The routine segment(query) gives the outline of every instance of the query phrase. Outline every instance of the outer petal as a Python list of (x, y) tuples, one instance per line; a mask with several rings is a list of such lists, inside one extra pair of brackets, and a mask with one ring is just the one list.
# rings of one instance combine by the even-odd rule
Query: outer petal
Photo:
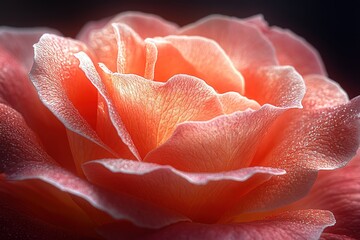
[(279, 169), (257, 167), (253, 168), (244, 168), (237, 170), (227, 172), (209, 173), (190, 173), (177, 170), (171, 167), (148, 163), (125, 160), (115, 160), (109, 159), (89, 162), (84, 165), (84, 172), (89, 180), (114, 192), (120, 193), (125, 192), (145, 200), (181, 213), (195, 221), (206, 222), (214, 222), (218, 220), (225, 210), (230, 208), (233, 204), (238, 202), (244, 194), (268, 180), (270, 177), (284, 174), (285, 172)]
[(272, 43), (275, 48), (277, 57), (281, 65), (289, 65), (294, 66), (299, 73), (304, 76), (310, 74), (318, 74), (326, 76), (326, 71), (320, 56), (318, 52), (307, 42), (302, 38), (298, 36), (289, 30), (285, 30), (277, 27), (273, 27), (269, 28), (267, 24), (261, 16), (256, 16), (253, 18), (248, 19), (248, 22), (259, 28), (268, 38)]
[(144, 39), (148, 37), (164, 36), (174, 34), (177, 29), (177, 25), (173, 23), (167, 21), (155, 15), (137, 12), (124, 12), (110, 19), (105, 19), (95, 22), (91, 22), (86, 25), (85, 26), (78, 35), (78, 39), (87, 42), (88, 37), (93, 30), (98, 30), (103, 27), (107, 24), (118, 23), (126, 24), (130, 27), (136, 32)]
[(225, 51), (232, 61), (237, 69), (239, 69), (246, 77), (248, 72), (263, 66), (273, 65), (277, 65), (277, 62), (274, 50), (270, 42), (252, 25), (238, 19), (216, 15), (212, 15), (187, 26), (186, 26), (179, 30), (178, 34), (189, 35), (198, 35), (215, 40)]
[(144, 39), (150, 37), (165, 36), (174, 34), (177, 30), (177, 25), (171, 22), (167, 21), (156, 15), (137, 12), (125, 12), (116, 16), (110, 21), (114, 23), (124, 23), (130, 27)]
[[(90, 184), (86, 181), (57, 166), (45, 152), (41, 148), (37, 142), (35, 137), (23, 120), (20, 115), (10, 108), (0, 104), (0, 127), (1, 133), (0, 144), (0, 169), (1, 173), (0, 186), (0, 191), (4, 192), (15, 199), (23, 200), (28, 204), (22, 205), (27, 210), (33, 211), (34, 204), (37, 210), (42, 211), (36, 217), (44, 218), (49, 217), (51, 212), (58, 213), (57, 217), (51, 218), (55, 221), (71, 216), (68, 220), (77, 222), (81, 217), (79, 210), (69, 197), (70, 196), (76, 201), (97, 224), (101, 224), (111, 221), (115, 219), (129, 221), (137, 226), (151, 228), (159, 228), (184, 219), (184, 218), (138, 200), (125, 195), (120, 195), (114, 196), (110, 193)], [(52, 197), (46, 202), (49, 204), (38, 204), (44, 202), (47, 197)]]
[(316, 109), (321, 108), (332, 107), (340, 105), (345, 103), (349, 101), (348, 97), (346, 93), (339, 85), (339, 84), (331, 80), (324, 76), (320, 75), (314, 75), (308, 75), (304, 77), (305, 82), (307, 90), (302, 103), (305, 109)]
[[(66, 134), (63, 127), (59, 122), (40, 101), (37, 93), (28, 76), (34, 57), (32, 45), (37, 42), (41, 35), (46, 32), (50, 32), (53, 30), (40, 28), (28, 29), (19, 29), (0, 27), (0, 102), (10, 106), (20, 112), (25, 119), (28, 125), (37, 133), (48, 153), (57, 160), (61, 165), (70, 169), (74, 168), (70, 150), (68, 146)], [(60, 144), (63, 148), (57, 148)]]
[(306, 87), (304, 82), (301, 76), (296, 72), (294, 68), (287, 66), (273, 66), (271, 67), (267, 67), (259, 68), (252, 73), (252, 74), (248, 76), (246, 84), (246, 95), (248, 98), (256, 100), (260, 105), (267, 104), (271, 104), (275, 106), (281, 107), (294, 106), (301, 107), (301, 102), (304, 96)]
[(41, 36), (45, 33), (49, 33), (60, 34), (55, 30), (47, 28), (20, 28), (0, 27), (0, 46), (8, 51), (11, 55), (15, 57), (17, 61), (21, 63), (25, 67), (26, 71), (30, 70), (33, 64), (33, 52), (32, 45), (38, 41)]
[[(93, 149), (97, 145), (101, 146), (98, 151), (105, 151), (101, 149), (106, 147), (98, 137), (94, 130), (96, 125), (97, 97), (97, 91), (92, 85), (78, 66), (79, 64), (78, 60), (74, 57), (74, 53), (82, 50), (87, 51), (86, 46), (79, 42), (53, 35), (45, 34), (35, 46), (35, 62), (30, 74), (30, 77), (37, 90), (41, 100), (45, 105), (69, 130), (78, 134), (88, 140), (81, 140), (85, 142), (88, 141), (94, 142)], [(84, 159), (76, 161), (78, 166)]]
[(315, 181), (318, 170), (331, 169), (342, 167), (354, 156), (359, 145), (360, 127), (359, 119), (360, 107), (360, 97), (352, 100), (350, 103), (333, 108), (321, 109), (314, 111), (291, 110), (282, 115), (273, 126), (264, 139), (260, 146), (262, 146), (256, 154), (252, 163), (253, 166), (264, 166), (281, 168), (287, 170), (287, 174), (276, 179), (272, 179), (250, 193), (237, 210), (239, 212), (247, 212), (265, 210), (282, 206), (295, 201), (304, 196), (309, 190)]
[[(338, 170), (320, 173), (318, 179), (309, 194), (302, 200), (295, 205), (305, 207), (314, 207), (331, 211), (335, 215), (336, 223), (333, 227), (326, 229), (326, 233), (330, 233), (336, 235), (341, 239), (342, 236), (350, 237), (356, 239), (360, 239), (360, 234), (359, 230), (360, 220), (360, 165), (350, 165)], [(356, 159), (354, 161), (360, 160), (360, 154), (358, 154)]]
[(179, 74), (188, 74), (202, 79), (220, 93), (231, 91), (242, 93), (244, 92), (244, 80), (241, 74), (236, 69), (226, 54), (215, 41), (200, 37), (188, 36), (168, 36), (170, 37), (150, 39), (156, 45), (158, 53), (157, 60), (155, 66), (155, 71), (154, 80), (159, 81), (165, 81), (174, 75)]
[(227, 240), (234, 239), (242, 239), (246, 240), (257, 239), (277, 239), (281, 240), (294, 239), (304, 239), (315, 240), (319, 239), (320, 235), (325, 228), (334, 224), (335, 222), (332, 214), (328, 211), (314, 210), (303, 210), (305, 211), (289, 212), (265, 220), (248, 223), (234, 224), (222, 224), (210, 225), (190, 223), (181, 223), (168, 227), (149, 236), (142, 236), (141, 239), (149, 240), (152, 239), (160, 240), (165, 239), (172, 239), (176, 240), (185, 239), (189, 240), (202, 239), (214, 240), (221, 239)]

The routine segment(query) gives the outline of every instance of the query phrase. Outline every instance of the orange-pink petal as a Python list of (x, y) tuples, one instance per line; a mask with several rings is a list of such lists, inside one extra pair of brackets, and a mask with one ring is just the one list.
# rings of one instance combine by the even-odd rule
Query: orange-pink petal
[(347, 164), (355, 154), (359, 146), (360, 138), (360, 124), (359, 120), (360, 106), (360, 96), (346, 104), (331, 108), (325, 108), (311, 111), (297, 110), (289, 110), (278, 119), (267, 134), (252, 162), (252, 166), (264, 166), (285, 169), (288, 173), (275, 179), (271, 179), (246, 197), (236, 211), (240, 213), (245, 212), (269, 210), (273, 208), (280, 207), (295, 201), (306, 195), (314, 182), (319, 170), (327, 170), (339, 168)]
[(251, 24), (259, 28), (267, 38), (271, 41), (276, 51), (276, 56), (279, 61), (280, 65), (289, 65), (294, 67), (300, 74), (304, 76), (310, 74), (318, 74), (326, 76), (327, 74), (324, 65), (320, 56), (316, 49), (312, 46), (304, 39), (287, 29), (283, 29), (276, 27), (269, 27), (265, 21), (261, 16), (256, 16), (246, 20)]
[(89, 162), (84, 165), (84, 171), (88, 179), (94, 183), (104, 187), (113, 192), (120, 193), (124, 192), (161, 206), (181, 213), (194, 221), (207, 222), (216, 222), (226, 210), (238, 202), (241, 197), (273, 176), (285, 174), (283, 170), (279, 169), (258, 167), (250, 168), (244, 168), (232, 171), (211, 173), (192, 173), (180, 171), (172, 167), (143, 162), (118, 159), (107, 159), (105, 160), (98, 160)]
[(97, 88), (107, 102), (114, 127), (118, 130), (119, 137), (129, 146), (131, 150), (137, 158), (144, 158), (147, 153), (167, 140), (174, 130), (177, 124), (185, 121), (192, 120), (200, 121), (210, 119), (223, 113), (222, 107), (217, 97), (216, 92), (202, 81), (191, 76), (185, 75), (177, 75), (170, 79), (165, 83), (161, 83), (148, 80), (136, 75), (113, 73), (108, 72), (104, 74), (102, 80), (90, 59), (85, 53), (81, 53), (76, 56), (80, 59), (82, 69)]
[(286, 107), (288, 106), (301, 107), (301, 102), (305, 94), (306, 89), (304, 81), (302, 77), (296, 72), (294, 68), (287, 66), (272, 66), (270, 67), (265, 67), (259, 68), (253, 71), (251, 75), (250, 74), (246, 80), (246, 95), (248, 98), (256, 100), (260, 105), (266, 104), (270, 104), (279, 107)]
[(178, 125), (173, 135), (162, 145), (152, 151), (146, 156), (145, 161), (149, 162), (153, 162), (164, 165), (169, 165), (180, 170), (192, 172), (214, 172), (234, 170), (249, 166), (255, 154), (264, 135), (275, 120), (283, 111), (270, 106), (265, 106), (257, 111), (249, 110), (241, 112), (236, 112), (229, 115), (220, 116), (214, 119), (204, 122), (188, 122)]
[(167, 21), (160, 17), (156, 15), (136, 12), (125, 12), (121, 13), (110, 20), (111, 23), (122, 23), (127, 25), (133, 29), (137, 34), (144, 39), (146, 38), (171, 35), (176, 33), (178, 26), (171, 22)]
[(248, 72), (252, 72), (253, 70), (263, 66), (277, 65), (277, 59), (272, 45), (268, 39), (255, 27), (248, 23), (235, 18), (217, 15), (212, 15), (182, 28), (179, 30), (178, 34), (183, 35), (196, 35), (201, 36), (215, 40), (224, 50), (230, 58), (238, 70), (246, 76)]
[[(41, 100), (44, 104), (64, 125), (69, 130), (79, 135), (79, 142), (81, 137), (84, 137), (83, 142), (89, 141), (94, 143), (99, 146), (99, 149), (107, 149), (94, 130), (96, 126), (96, 121), (98, 94), (96, 89), (87, 78), (83, 72), (79, 67), (79, 60), (73, 55), (79, 51), (88, 51), (85, 45), (77, 41), (49, 34), (44, 34), (35, 46), (35, 58), (33, 67), (30, 73), (30, 78), (34, 85)], [(79, 164), (86, 159), (81, 158), (75, 161), (79, 171)], [(79, 143), (78, 140), (69, 142), (71, 147)], [(86, 149), (85, 145), (81, 150), (86, 152), (90, 147)], [(73, 153), (79, 153), (77, 149), (72, 149)]]
[(217, 91), (221, 93), (233, 91), (243, 94), (244, 90), (244, 80), (242, 75), (236, 69), (233, 64), (224, 51), (215, 41), (201, 37), (195, 36), (170, 36), (163, 38), (148, 39), (156, 45), (157, 49), (157, 59), (155, 65), (155, 69), (154, 80), (159, 81), (166, 81), (171, 77), (177, 74), (188, 74), (202, 79), (205, 81)]
[[(295, 205), (308, 208), (313, 208), (326, 209), (330, 211), (335, 215), (336, 223), (333, 227), (326, 229), (326, 233), (334, 234), (334, 239), (343, 237), (346, 238), (359, 239), (360, 237), (359, 227), (360, 223), (360, 165), (352, 165), (333, 171), (327, 171), (321, 172), (314, 186), (306, 197)], [(357, 156), (357, 158), (352, 161), (359, 161), (360, 155), (358, 152)]]
[[(0, 153), (1, 157), (0, 162), (0, 191), (9, 195), (15, 199), (19, 199), (25, 203), (24, 207), (29, 210), (35, 205), (39, 211), (37, 217), (48, 217), (51, 212), (59, 214), (52, 220), (56, 221), (60, 218), (77, 223), (85, 216), (78, 206), (82, 208), (94, 223), (101, 224), (114, 220), (121, 220), (133, 223), (134, 225), (147, 228), (159, 228), (187, 219), (179, 215), (126, 195), (118, 194), (115, 196), (111, 193), (105, 190), (95, 186), (60, 167), (45, 153), (37, 141), (36, 137), (33, 133), (26, 125), (24, 121), (18, 113), (5, 105), (0, 104), (0, 128), (1, 132), (0, 147)], [(45, 201), (50, 197), (52, 200)], [(45, 202), (48, 204), (41, 204)]]
[(311, 75), (305, 75), (304, 79), (306, 86), (306, 93), (302, 102), (305, 109), (316, 109), (321, 108), (332, 107), (347, 103), (349, 99), (346, 92), (341, 88), (339, 84), (322, 75), (313, 74)]

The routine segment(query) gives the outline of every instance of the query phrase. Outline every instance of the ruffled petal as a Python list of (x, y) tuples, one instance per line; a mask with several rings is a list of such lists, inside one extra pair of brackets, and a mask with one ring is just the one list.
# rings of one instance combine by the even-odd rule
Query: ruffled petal
[(319, 54), (315, 48), (311, 46), (308, 42), (299, 36), (289, 30), (276, 27), (269, 27), (265, 21), (261, 16), (256, 16), (253, 18), (248, 19), (248, 22), (253, 25), (258, 27), (271, 42), (275, 48), (277, 57), (281, 65), (287, 65), (294, 66), (299, 73), (304, 76), (310, 74), (318, 74), (326, 76), (327, 74), (323, 63)]
[(225, 172), (209, 173), (191, 173), (180, 171), (169, 166), (165, 166), (149, 163), (117, 159), (107, 159), (88, 162), (83, 166), (85, 174), (90, 181), (110, 190), (113, 192), (122, 193), (124, 192), (153, 203), (181, 213), (195, 221), (206, 222), (214, 222), (218, 220), (225, 210), (237, 202), (241, 197), (252, 189), (267, 181), (270, 177), (284, 174), (285, 172), (279, 169), (257, 167), (251, 168), (244, 168), (237, 170)]
[(260, 105), (267, 104), (271, 104), (278, 107), (283, 107), (292, 106), (301, 107), (301, 102), (305, 94), (306, 88), (303, 78), (296, 72), (294, 68), (287, 66), (273, 66), (267, 67), (259, 68), (249, 75), (246, 82), (246, 95), (248, 98), (256, 100)]
[(171, 137), (162, 145), (148, 154), (144, 160), (148, 162), (153, 162), (164, 165), (170, 165), (180, 170), (192, 172), (213, 172), (234, 170), (249, 166), (258, 148), (265, 133), (282, 111), (267, 105), (257, 111), (248, 110), (243, 112), (236, 112), (232, 114), (221, 116), (205, 122), (188, 122), (179, 124)]
[(109, 21), (115, 23), (122, 23), (127, 25), (133, 29), (140, 36), (144, 39), (152, 37), (158, 37), (170, 35), (176, 33), (178, 26), (171, 22), (167, 21), (160, 17), (156, 15), (137, 12), (125, 12), (121, 13)]
[[(53, 32), (52, 30), (39, 28), (29, 29), (19, 29), (0, 27), (0, 102), (10, 106), (20, 112), (29, 126), (37, 133), (41, 140), (43, 145), (49, 154), (58, 161), (61, 165), (70, 169), (74, 170), (74, 165), (72, 159), (70, 150), (67, 141), (67, 137), (64, 128), (61, 124), (46, 107), (42, 104), (34, 87), (28, 77), (28, 73), (33, 62), (34, 55), (32, 45), (37, 42), (42, 34), (46, 32)], [(57, 148), (60, 144), (63, 148)]]
[(22, 205), (14, 204), (29, 211), (38, 210), (36, 217), (43, 218), (50, 218), (49, 222), (54, 222), (64, 220), (63, 223), (68, 224), (73, 222), (78, 223), (85, 217), (78, 205), (86, 212), (86, 216), (90, 217), (92, 224), (104, 224), (114, 220), (122, 220), (130, 222), (139, 227), (152, 228), (159, 228), (187, 219), (179, 215), (125, 195), (118, 194), (115, 196), (111, 193), (95, 186), (60, 167), (45, 153), (38, 143), (35, 136), (27, 126), (19, 114), (12, 109), (4, 105), (0, 105), (0, 127), (1, 133), (0, 144), (0, 178), (0, 191), (5, 193), (14, 198), (25, 202), (27, 204)]
[[(325, 230), (326, 233), (330, 233), (336, 235), (341, 239), (342, 236), (355, 239), (359, 239), (360, 237), (359, 227), (360, 223), (360, 165), (350, 165), (338, 170), (320, 173), (318, 179), (309, 194), (297, 204), (297, 206), (324, 209), (331, 211), (334, 215), (337, 223), (332, 227)], [(360, 159), (360, 154), (358, 154), (356, 158)]]
[(359, 145), (360, 127), (359, 119), (360, 107), (360, 97), (359, 97), (346, 104), (331, 108), (320, 109), (312, 111), (295, 110), (289, 110), (278, 119), (267, 134), (252, 162), (252, 166), (262, 166), (279, 168), (287, 170), (286, 175), (270, 180), (252, 192), (242, 201), (242, 205), (238, 207), (237, 212), (254, 212), (268, 210), (288, 204), (297, 200), (306, 195), (315, 181), (318, 170), (328, 170), (342, 167), (353, 158)]
[(86, 24), (80, 32), (77, 38), (85, 42), (88, 42), (88, 38), (93, 30), (97, 31), (102, 28), (106, 25), (110, 25), (113, 23), (120, 23), (128, 25), (131, 28), (144, 39), (150, 37), (165, 36), (173, 34), (177, 31), (177, 25), (171, 22), (165, 20), (158, 16), (151, 14), (136, 12), (132, 12), (130, 11), (121, 13), (113, 17), (108, 19), (104, 19)]
[(157, 59), (155, 65), (155, 69), (154, 80), (164, 82), (176, 74), (188, 74), (202, 79), (219, 92), (222, 93), (230, 91), (234, 91), (243, 94), (244, 90), (244, 80), (241, 74), (236, 69), (231, 61), (223, 50), (215, 41), (201, 37), (187, 36), (170, 36), (163, 38), (148, 39), (156, 45), (157, 49)]
[(275, 52), (270, 42), (258, 29), (244, 21), (234, 18), (217, 15), (212, 15), (182, 28), (179, 30), (178, 34), (185, 35), (196, 35), (201, 36), (215, 40), (224, 50), (230, 58), (238, 70), (246, 76), (248, 72), (263, 66), (277, 65), (277, 62)]
[[(35, 46), (35, 63), (30, 73), (30, 77), (36, 89), (41, 100), (50, 111), (64, 124), (66, 128), (84, 138), (91, 142), (96, 143), (91, 147), (100, 146), (98, 151), (105, 151), (106, 147), (99, 138), (94, 130), (96, 126), (97, 102), (97, 91), (79, 67), (79, 61), (75, 58), (74, 53), (81, 51), (88, 51), (85, 45), (77, 41), (49, 34), (45, 34)], [(85, 159), (79, 159), (76, 161), (78, 166)], [(79, 150), (75, 148), (73, 152)]]
[(316, 109), (321, 108), (334, 107), (348, 102), (349, 99), (346, 93), (339, 85), (339, 84), (331, 80), (324, 76), (320, 75), (314, 75), (308, 75), (304, 77), (305, 82), (307, 90), (302, 103), (305, 109)]
[(80, 59), (82, 69), (93, 83), (99, 90), (107, 102), (110, 113), (113, 123), (119, 123), (114, 125), (117, 129), (120, 137), (131, 149), (135, 156), (137, 151), (142, 159), (150, 151), (158, 146), (167, 140), (174, 130), (177, 124), (185, 121), (192, 120), (200, 121), (210, 119), (223, 113), (222, 107), (217, 97), (216, 92), (202, 81), (191, 76), (183, 75), (177, 75), (170, 79), (165, 83), (150, 81), (135, 75), (112, 73), (105, 73), (102, 81), (89, 57), (85, 53), (81, 53), (76, 56)]
[(255, 101), (247, 98), (235, 92), (229, 92), (222, 94), (218, 95), (220, 101), (222, 105), (224, 113), (226, 114), (230, 114), (237, 111), (243, 111), (248, 109), (259, 110), (261, 106)]
[(167, 239), (185, 239), (189, 240), (202, 239), (212, 240), (225, 239), (242, 239), (246, 240), (257, 239), (276, 239), (280, 240), (295, 239), (300, 239), (317, 240), (325, 228), (334, 224), (335, 222), (333, 215), (329, 211), (315, 210), (302, 210), (304, 211), (287, 212), (280, 215), (265, 220), (248, 223), (230, 224), (223, 224), (209, 225), (193, 223), (179, 223), (163, 229), (147, 236), (145, 235), (141, 237), (141, 239), (148, 240), (154, 239), (158, 240)]

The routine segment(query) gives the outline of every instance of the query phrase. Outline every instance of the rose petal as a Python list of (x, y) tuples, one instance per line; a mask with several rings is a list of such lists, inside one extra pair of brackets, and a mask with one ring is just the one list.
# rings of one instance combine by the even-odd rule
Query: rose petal
[(271, 67), (265, 67), (259, 68), (249, 75), (246, 82), (246, 95), (248, 98), (256, 100), (261, 105), (268, 103), (279, 107), (289, 107), (287, 106), (301, 107), (301, 102), (305, 94), (306, 87), (303, 78), (296, 72), (294, 68), (287, 66), (273, 66)]
[(181, 223), (173, 225), (156, 232), (149, 236), (144, 235), (140, 238), (146, 240), (154, 239), (158, 240), (167, 239), (185, 239), (189, 240), (202, 239), (212, 240), (223, 239), (242, 239), (246, 240), (257, 239), (277, 239), (281, 240), (294, 239), (301, 239), (318, 240), (324, 228), (325, 228), (334, 224), (335, 222), (333, 215), (328, 211), (316, 210), (302, 210), (304, 211), (290, 212), (281, 214), (270, 219), (248, 223), (230, 224), (223, 224), (209, 225), (193, 223)]
[(329, 210), (335, 215), (336, 223), (333, 227), (326, 229), (326, 232), (342, 236), (350, 237), (358, 240), (360, 237), (359, 227), (360, 223), (360, 166), (351, 165), (334, 171), (324, 172), (320, 173), (318, 179), (309, 194), (296, 205), (306, 207), (312, 207)]
[[(35, 46), (35, 63), (30, 73), (30, 77), (38, 92), (40, 99), (51, 112), (64, 124), (67, 129), (78, 134), (99, 146), (97, 151), (105, 151), (107, 148), (98, 137), (94, 130), (96, 125), (97, 97), (97, 91), (89, 81), (79, 67), (79, 63), (73, 54), (82, 50), (87, 51), (86, 46), (77, 41), (56, 36), (55, 35), (45, 34)], [(84, 159), (76, 159), (76, 163), (78, 167)], [(73, 152), (78, 151), (75, 148)]]
[(218, 117), (206, 122), (189, 122), (178, 125), (175, 131), (168, 141), (147, 155), (144, 161), (166, 165), (170, 165), (177, 169), (192, 172), (211, 172), (226, 171), (248, 167), (252, 160), (258, 148), (263, 136), (273, 122), (282, 112), (270, 106), (265, 106), (257, 111), (252, 111), (236, 112), (232, 114)]
[[(53, 211), (62, 212), (61, 217), (69, 212), (65, 209), (66, 203), (62, 207), (50, 205), (66, 199), (69, 194), (83, 208), (90, 217), (93, 214), (92, 220), (98, 223), (110, 221), (109, 216), (114, 219), (118, 219), (129, 221), (137, 226), (151, 228), (160, 228), (179, 221), (186, 220), (185, 218), (144, 202), (125, 195), (114, 195), (97, 187), (65, 170), (57, 166), (48, 155), (44, 152), (36, 141), (35, 136), (26, 125), (21, 116), (12, 109), (4, 105), (0, 104), (0, 128), (1, 132), (0, 147), (0, 172), (4, 174), (5, 178), (1, 179), (0, 191), (10, 193), (29, 203), (43, 203), (47, 193), (55, 191), (59, 199), (56, 201), (47, 201), (47, 204), (41, 204), (41, 208), (47, 208)], [(9, 192), (5, 187), (11, 182), (10, 181), (29, 188), (31, 194), (25, 194), (14, 185)], [(75, 211), (71, 213), (72, 219), (78, 215)]]
[(202, 79), (205, 81), (216, 90), (221, 93), (229, 91), (235, 91), (241, 93), (244, 91), (244, 80), (241, 74), (236, 69), (226, 54), (215, 41), (200, 37), (188, 36), (168, 36), (170, 37), (150, 39), (156, 45), (158, 53), (155, 69), (155, 74), (154, 79), (157, 81), (165, 81), (174, 75), (179, 74), (188, 74)]
[[(242, 196), (252, 189), (266, 181), (271, 177), (284, 174), (285, 172), (279, 169), (255, 167), (256, 168), (245, 168), (233, 171), (213, 173), (190, 173), (177, 170), (169, 166), (165, 166), (149, 163), (117, 159), (108, 159), (104, 160), (98, 160), (86, 163), (83, 167), (86, 175), (89, 180), (114, 192), (120, 193), (125, 192), (139, 198), (176, 211), (181, 213), (195, 221), (208, 222), (215, 222), (224, 212), (224, 210), (237, 203)], [(166, 183), (162, 182), (166, 179)]]
[(178, 26), (171, 22), (167, 21), (160, 17), (156, 15), (137, 12), (124, 12), (114, 17), (110, 22), (117, 23), (124, 23), (130, 27), (138, 34), (144, 39), (150, 37), (165, 36), (173, 34), (177, 31)]
[(316, 109), (321, 108), (332, 107), (347, 103), (349, 99), (345, 91), (341, 88), (339, 84), (331, 80), (324, 76), (320, 75), (308, 75), (304, 77), (306, 85), (307, 90), (302, 103), (305, 109)]
[(277, 65), (276, 55), (271, 44), (261, 32), (250, 24), (235, 18), (233, 18), (217, 15), (212, 15), (186, 26), (179, 30), (178, 34), (187, 35), (194, 35), (203, 36), (214, 40), (221, 46), (232, 61), (237, 69), (246, 76), (248, 72), (263, 66)]
[[(22, 114), (29, 126), (37, 133), (48, 153), (58, 161), (63, 166), (73, 170), (74, 166), (70, 150), (68, 146), (66, 134), (62, 125), (48, 110), (41, 102), (35, 89), (28, 77), (28, 72), (32, 64), (33, 58), (33, 53), (32, 46), (40, 37), (46, 31), (51, 31), (48, 29), (37, 28), (31, 29), (17, 29), (1, 27), (0, 30), (0, 102), (12, 107)], [(64, 146), (63, 150), (59, 150), (58, 145)]]
[(132, 12), (130, 11), (121, 13), (111, 18), (105, 19), (98, 21), (90, 22), (85, 25), (76, 38), (87, 43), (92, 31), (97, 31), (104, 27), (108, 25), (120, 23), (128, 25), (131, 28), (144, 39), (148, 37), (164, 36), (174, 34), (178, 28), (176, 24), (167, 21), (158, 16), (151, 14), (136, 12)]
[(275, 48), (277, 57), (281, 65), (287, 65), (294, 66), (299, 73), (304, 76), (310, 74), (318, 74), (326, 76), (327, 74), (324, 66), (320, 56), (316, 49), (311, 46), (308, 42), (299, 36), (289, 30), (276, 27), (268, 27), (268, 25), (262, 17), (256, 16), (256, 17), (248, 19), (248, 22), (253, 25), (258, 27), (271, 42)]
[(290, 110), (285, 113), (277, 120), (260, 145), (261, 147), (255, 156), (251, 166), (262, 166), (280, 168), (286, 170), (288, 174), (268, 181), (248, 195), (236, 211), (240, 213), (245, 212), (269, 210), (273, 208), (279, 207), (299, 199), (307, 193), (315, 181), (318, 170), (331, 169), (335, 169), (343, 166), (354, 156), (359, 145), (360, 127), (359, 121), (360, 105), (360, 97), (359, 97), (346, 104), (333, 108), (320, 109), (312, 111)]
[(132, 149), (133, 154), (137, 150), (142, 158), (151, 150), (155, 148), (165, 141), (172, 133), (178, 123), (190, 120), (207, 120), (223, 113), (221, 105), (214, 90), (209, 87), (202, 81), (191, 76), (183, 75), (177, 75), (170, 79), (165, 83), (161, 83), (150, 81), (135, 75), (109, 73), (101, 80), (89, 58), (83, 53), (76, 55), (80, 59), (81, 67), (106, 100), (109, 108), (113, 123), (117, 121), (120, 125), (114, 124), (118, 131), (119, 135), (127, 145), (131, 147), (136, 146), (136, 150)]
[(33, 64), (33, 57), (34, 53), (32, 48), (33, 44), (37, 42), (43, 34), (47, 33), (51, 33), (59, 35), (60, 33), (54, 29), (46, 28), (17, 28), (5, 27), (1, 26), (0, 29), (0, 47), (5, 49), (19, 62), (24, 66), (26, 71), (30, 71), (31, 67)]
[(114, 29), (118, 47), (117, 66), (117, 71), (121, 73), (131, 73), (139, 75), (144, 75), (145, 66), (147, 55), (144, 42), (139, 35), (134, 32), (131, 28), (124, 24), (113, 24)]
[(237, 93), (233, 92), (229, 92), (222, 94), (218, 95), (219, 99), (221, 103), (225, 114), (230, 114), (237, 111), (243, 111), (249, 109), (257, 110), (260, 109), (260, 105), (255, 101), (247, 98)]

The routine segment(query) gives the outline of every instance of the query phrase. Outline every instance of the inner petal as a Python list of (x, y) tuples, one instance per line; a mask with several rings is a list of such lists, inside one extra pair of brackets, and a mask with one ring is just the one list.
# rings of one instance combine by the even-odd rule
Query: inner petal
[(244, 80), (240, 72), (238, 72), (229, 58), (224, 51), (215, 41), (201, 37), (177, 36), (169, 36), (164, 38), (155, 38), (150, 40), (156, 45), (158, 52), (157, 60), (155, 66), (155, 74), (154, 79), (157, 81), (165, 81), (176, 74), (188, 74), (200, 78), (204, 80), (217, 91), (221, 93), (232, 91), (238, 92), (242, 94), (244, 93)]

